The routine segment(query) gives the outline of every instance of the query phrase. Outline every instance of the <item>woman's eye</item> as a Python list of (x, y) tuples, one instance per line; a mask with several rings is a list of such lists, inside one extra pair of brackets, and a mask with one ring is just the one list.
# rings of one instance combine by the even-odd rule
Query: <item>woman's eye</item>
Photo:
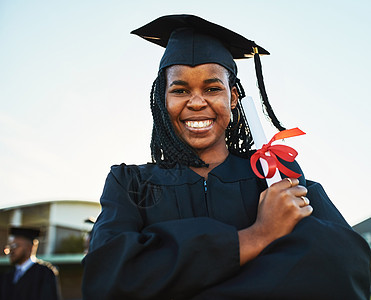
[(182, 94), (186, 93), (186, 90), (182, 89), (176, 89), (172, 91), (171, 92), (171, 93), (178, 94)]
[(213, 87), (209, 88), (205, 91), (210, 92), (216, 92), (222, 90), (220, 88), (216, 87)]

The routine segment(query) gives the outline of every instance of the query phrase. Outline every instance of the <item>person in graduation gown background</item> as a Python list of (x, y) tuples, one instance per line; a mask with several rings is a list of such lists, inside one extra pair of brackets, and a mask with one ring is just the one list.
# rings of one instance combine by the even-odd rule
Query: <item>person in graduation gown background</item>
[(38, 243), (37, 238), (40, 233), (39, 229), (24, 227), (11, 227), (9, 231), (9, 242), (4, 251), (8, 254), (10, 262), (15, 268), (3, 276), (0, 288), (0, 300), (61, 300), (60, 289), (58, 279), (58, 270), (51, 264), (47, 262), (39, 260), (35, 256)]
[[(87, 300), (102, 299), (363, 299), (369, 298), (370, 262), (370, 250), (367, 244), (347, 223), (329, 199), (320, 184), (306, 179), (297, 163), (282, 162), (290, 169), (302, 175), (298, 178), (285, 178), (269, 187), (253, 173), (250, 163), (252, 139), (240, 102), (245, 94), (237, 75), (237, 68), (234, 59), (251, 57), (254, 52), (269, 54), (266, 50), (238, 34), (218, 25), (192, 15), (171, 15), (159, 18), (132, 32), (151, 42), (167, 48), (160, 62), (159, 72), (151, 90), (151, 106), (153, 118), (151, 149), (153, 162), (145, 165), (114, 165), (107, 178), (101, 199), (102, 210), (93, 228), (89, 252), (84, 259), (83, 297)], [(275, 116), (263, 91), (263, 104), (273, 124), (280, 130), (284, 129)], [(262, 80), (259, 55), (255, 54), (258, 81)]]

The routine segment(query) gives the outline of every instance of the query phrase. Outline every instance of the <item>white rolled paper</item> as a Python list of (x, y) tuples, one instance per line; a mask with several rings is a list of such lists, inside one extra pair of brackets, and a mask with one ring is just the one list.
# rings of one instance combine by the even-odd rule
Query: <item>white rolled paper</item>
[[(264, 130), (261, 123), (252, 97), (248, 96), (245, 100), (241, 101), (242, 106), (246, 116), (247, 120), (255, 145), (257, 149), (261, 149), (263, 145), (268, 143)], [(272, 185), (272, 184), (281, 180), (282, 179), (277, 168), (273, 178), (266, 178), (268, 186)], [(259, 159), (265, 176), (268, 174), (268, 163), (263, 159)]]

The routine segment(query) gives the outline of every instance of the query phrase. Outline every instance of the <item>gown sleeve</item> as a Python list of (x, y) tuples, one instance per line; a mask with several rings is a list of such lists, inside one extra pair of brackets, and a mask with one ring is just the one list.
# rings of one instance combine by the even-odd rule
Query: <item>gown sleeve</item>
[(193, 300), (211, 299), (215, 300), (230, 299), (278, 300), (282, 299), (289, 300), (316, 300), (339, 299), (365, 300), (370, 298), (370, 248), (363, 238), (353, 231), (332, 203), (319, 183), (306, 180), (306, 184), (308, 191), (308, 197), (314, 210), (312, 215), (300, 221), (291, 233), (273, 242), (264, 249), (257, 258), (244, 265), (236, 276), (205, 290), (191, 299)]
[[(238, 272), (239, 268), (239, 247), (237, 231), (234, 227), (205, 217), (165, 221), (148, 226), (144, 226), (138, 207), (131, 201), (129, 190), (136, 175), (131, 173), (129, 168), (121, 168), (125, 174), (116, 174), (111, 171), (107, 178), (101, 201), (102, 211), (94, 227), (89, 252), (83, 261), (84, 267), (84, 273), (82, 289), (84, 299), (94, 300), (109, 299), (187, 299), (198, 292), (227, 278)], [(125, 182), (117, 178), (127, 178)]]

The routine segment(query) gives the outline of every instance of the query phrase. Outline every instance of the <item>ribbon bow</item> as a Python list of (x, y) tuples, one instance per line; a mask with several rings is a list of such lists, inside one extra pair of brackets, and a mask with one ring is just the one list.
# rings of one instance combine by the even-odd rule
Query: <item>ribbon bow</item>
[[(293, 128), (276, 133), (268, 143), (263, 145), (261, 149), (257, 150), (251, 157), (251, 163), (252, 169), (256, 175), (260, 178), (272, 178), (274, 175), (277, 169), (287, 176), (289, 177), (296, 178), (300, 177), (301, 175), (289, 169), (279, 162), (277, 156), (284, 160), (289, 162), (293, 162), (298, 154), (296, 150), (288, 146), (284, 145), (270, 145), (275, 141), (281, 139), (297, 136), (306, 134), (298, 128)], [(266, 176), (261, 175), (261, 174), (255, 165), (260, 158), (265, 160), (268, 165), (268, 172)]]

